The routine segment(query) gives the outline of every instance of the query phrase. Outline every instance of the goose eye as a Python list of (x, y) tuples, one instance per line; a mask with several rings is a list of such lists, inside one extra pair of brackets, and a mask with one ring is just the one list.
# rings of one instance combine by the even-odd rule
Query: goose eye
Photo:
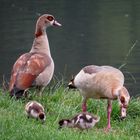
[(50, 22), (51, 21), (55, 19), (51, 16), (47, 16), (47, 18)]

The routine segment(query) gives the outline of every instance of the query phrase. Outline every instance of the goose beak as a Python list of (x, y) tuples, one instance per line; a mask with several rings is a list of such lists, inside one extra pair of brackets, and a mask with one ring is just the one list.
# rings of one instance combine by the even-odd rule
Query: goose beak
[(63, 26), (55, 20), (54, 20), (53, 25), (55, 26), (59, 26), (57, 27)]
[(76, 88), (71, 81), (70, 83), (69, 81), (68, 85), (69, 89), (76, 89)]
[(121, 120), (124, 120), (126, 117), (126, 108), (122, 107), (121, 108)]

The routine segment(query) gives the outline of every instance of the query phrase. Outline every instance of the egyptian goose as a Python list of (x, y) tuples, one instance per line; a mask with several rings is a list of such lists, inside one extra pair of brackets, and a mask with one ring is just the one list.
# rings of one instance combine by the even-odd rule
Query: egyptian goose
[(45, 121), (46, 117), (45, 112), (44, 114), (44, 109), (42, 105), (36, 101), (32, 101), (28, 102), (25, 106), (25, 111), (27, 115), (28, 119), (30, 117), (34, 118), (38, 120), (38, 119), (42, 121), (43, 123)]
[(63, 119), (59, 121), (59, 128), (67, 127), (72, 128), (77, 128), (81, 130), (88, 129), (92, 128), (98, 121), (99, 123), (100, 118), (96, 116), (93, 116), (92, 114), (85, 112), (81, 112), (83, 113), (80, 113), (76, 115), (71, 119)]
[(126, 109), (128, 105), (130, 98), (129, 94), (127, 90), (124, 86), (124, 76), (122, 72), (120, 70), (110, 66), (102, 66), (90, 65), (83, 68), (82, 69), (69, 83), (69, 88), (75, 88), (79, 89), (81, 95), (83, 96), (82, 109), (83, 112), (87, 111), (86, 103), (89, 98), (100, 99), (106, 99), (108, 100), (107, 115), (108, 121), (106, 130), (108, 130), (111, 128), (110, 119), (112, 108), (112, 100), (118, 99), (121, 110), (121, 118), (125, 118), (126, 116)]
[(57, 22), (53, 16), (48, 14), (43, 14), (45, 15), (40, 16), (38, 20), (37, 19), (35, 34), (35, 38), (31, 49), (30, 52), (24, 54), (19, 57), (15, 63), (12, 70), (10, 82), (9, 87), (10, 94), (11, 96), (15, 96), (18, 98), (22, 96), (24, 91), (33, 85), (34, 85), (42, 87), (46, 87), (52, 78), (54, 71), (54, 62), (51, 56), (51, 54), (48, 39), (46, 32), (46, 28), (50, 26), (61, 26), (61, 24)]

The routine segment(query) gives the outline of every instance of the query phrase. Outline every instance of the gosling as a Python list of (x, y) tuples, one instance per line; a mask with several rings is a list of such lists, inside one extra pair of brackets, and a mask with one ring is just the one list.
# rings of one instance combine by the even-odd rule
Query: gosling
[(75, 116), (71, 119), (63, 119), (59, 121), (59, 128), (67, 127), (70, 128), (77, 128), (81, 130), (85, 130), (86, 128), (86, 130), (91, 129), (98, 121), (99, 123), (100, 117), (94, 116), (92, 114), (85, 112), (81, 112), (83, 113), (80, 113)]
[(32, 117), (30, 118), (35, 118), (37, 120), (41, 120), (42, 123), (44, 123), (46, 119), (46, 114), (45, 116), (44, 108), (41, 104), (36, 101), (32, 101), (28, 102), (25, 106), (25, 111), (27, 115), (28, 118)]

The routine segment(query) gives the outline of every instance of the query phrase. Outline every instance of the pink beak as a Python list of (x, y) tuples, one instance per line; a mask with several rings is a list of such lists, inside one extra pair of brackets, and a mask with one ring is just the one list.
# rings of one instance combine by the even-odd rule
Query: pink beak
[(126, 117), (126, 108), (122, 107), (121, 108), (121, 119), (127, 118)]
[(55, 20), (53, 24), (55, 26), (63, 26)]

